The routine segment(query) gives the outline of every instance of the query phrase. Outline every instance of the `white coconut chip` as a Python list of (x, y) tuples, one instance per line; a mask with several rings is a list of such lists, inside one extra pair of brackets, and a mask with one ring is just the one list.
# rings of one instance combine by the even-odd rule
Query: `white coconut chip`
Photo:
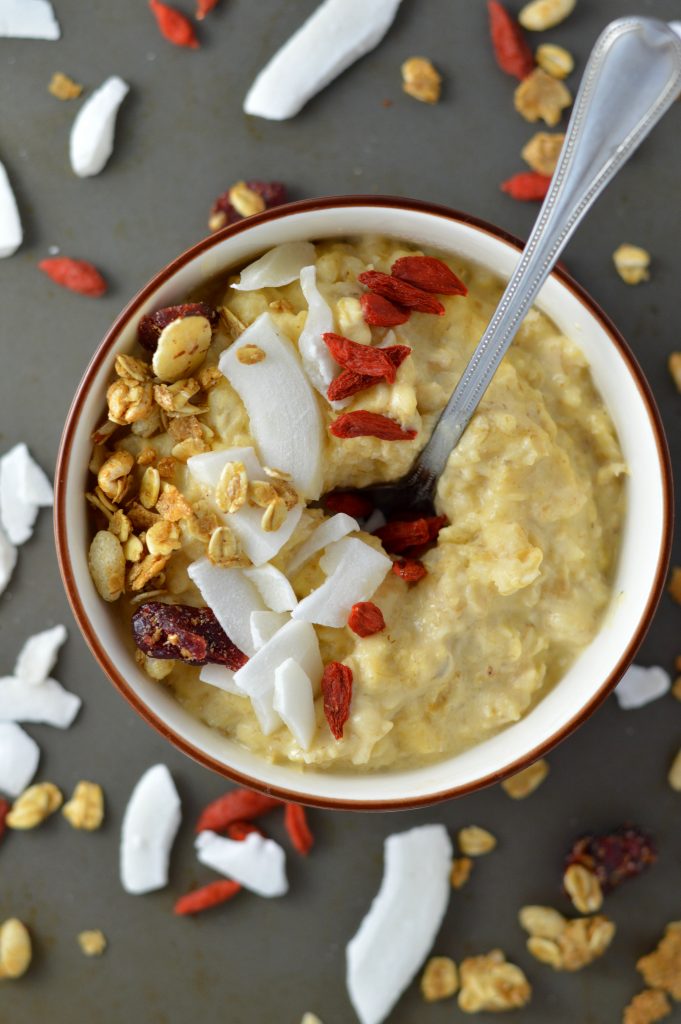
[(72, 126), (70, 138), (70, 159), (72, 168), (75, 174), (81, 177), (87, 177), (97, 175), (103, 170), (113, 151), (115, 126), (118, 110), (129, 90), (129, 85), (117, 75), (110, 77), (88, 98), (80, 109)]
[(614, 692), (620, 707), (625, 710), (637, 709), (665, 695), (671, 687), (671, 679), (669, 673), (662, 668), (657, 666), (646, 668), (633, 664), (626, 672)]
[(10, 542), (6, 535), (1, 525), (0, 527), (0, 594), (2, 594), (8, 585), (16, 565), (18, 554), (16, 547)]
[(308, 751), (316, 730), (316, 720), (313, 689), (310, 678), (296, 661), (290, 658), (277, 667), (275, 674), (273, 706), (302, 749)]
[[(298, 339), (298, 348), (306, 374), (315, 389), (328, 401), (327, 394), (328, 387), (339, 372), (339, 366), (332, 357), (323, 339), (323, 335), (335, 331), (333, 312), (317, 287), (315, 265), (303, 267), (300, 273), (300, 286), (308, 306), (306, 321)], [(334, 407), (343, 407), (348, 401), (329, 403)]]
[(245, 696), (244, 691), (234, 683), (234, 672), (225, 666), (217, 664), (207, 664), (201, 667), (199, 678), (201, 681), (224, 691), (241, 697)]
[(37, 743), (19, 726), (12, 722), (1, 722), (0, 727), (0, 790), (14, 799), (28, 787), (36, 772), (40, 757), (40, 749)]
[(2, 677), (0, 681), (0, 721), (44, 723), (59, 728), (67, 728), (72, 724), (82, 704), (81, 698), (65, 689), (59, 682), (50, 678), (37, 685), (29, 685), (23, 680), (12, 677)]
[(402, 0), (325, 0), (271, 59), (255, 80), (244, 101), (245, 113), (280, 121), (295, 116), (309, 99), (324, 88), (354, 62), (377, 46), (392, 23)]
[(23, 232), (17, 203), (4, 165), (0, 162), (0, 258), (10, 257), (21, 245), (23, 238)]
[(53, 487), (47, 475), (37, 462), (31, 456), (27, 449), (23, 474), (23, 478), (20, 490), (20, 495), (25, 502), (40, 507), (52, 507), (54, 503)]
[(196, 837), (195, 846), (199, 862), (232, 879), (247, 889), (263, 897), (277, 897), (287, 894), (288, 884), (286, 874), (286, 855), (282, 847), (273, 840), (254, 832), (249, 834), (244, 840), (237, 841), (222, 837), (211, 831), (203, 831)]
[(60, 39), (60, 29), (51, 4), (48, 0), (0, 0), (0, 37), (13, 38), (40, 39), (54, 41)]
[(292, 610), (297, 604), (298, 600), (292, 587), (286, 576), (275, 567), (269, 564), (249, 569), (244, 569), (242, 574), (255, 585), (268, 609), (274, 612), (284, 612)]
[(232, 642), (249, 657), (255, 653), (250, 626), (250, 613), (255, 610), (265, 610), (265, 606), (256, 587), (238, 568), (224, 568), (214, 565), (206, 556), (189, 565), (187, 571), (190, 578), (198, 588), (207, 605), (214, 613), (220, 625)]
[(164, 764), (155, 764), (144, 773), (135, 786), (125, 809), (121, 832), (120, 855), (120, 874), (122, 886), (127, 893), (142, 894), (160, 889), (167, 885), (170, 854), (175, 837), (181, 821), (181, 806), (179, 797), (170, 772)]
[(670, 27), (681, 37), (681, 21), (669, 22)]
[(18, 656), (14, 670), (14, 677), (30, 685), (37, 685), (42, 683), (47, 679), (57, 660), (59, 650), (67, 638), (67, 630), (62, 624), (31, 636), (25, 642)]
[[(309, 499), (317, 499), (321, 493), (324, 434), (317, 400), (304, 372), (298, 355), (292, 343), (278, 331), (270, 315), (265, 312), (253, 322), (221, 356), (218, 367), (235, 389), (246, 407), (250, 421), (250, 428), (263, 463), (289, 473), (297, 492)], [(242, 346), (254, 344), (265, 353), (265, 358), (252, 365), (241, 363), (237, 356)]]
[(436, 824), (417, 827), (405, 832), (388, 836), (384, 848), (384, 874), (379, 891), (355, 935), (347, 946), (347, 985), (350, 998), (361, 1024), (382, 1024), (425, 960), (432, 947), (448, 906), (451, 889), (450, 878), (453, 846), (443, 825)]
[(16, 445), (0, 458), (0, 516), (9, 540), (16, 545), (21, 545), (30, 538), (38, 512), (38, 504), (26, 501), (22, 496), (26, 474), (26, 466), (31, 457), (26, 446), (23, 442)]
[(359, 525), (354, 518), (344, 513), (337, 513), (324, 521), (312, 532), (306, 540), (293, 554), (287, 566), (287, 573), (293, 574), (316, 553), (325, 548), (330, 544), (340, 540), (352, 532), (360, 529)]
[(357, 538), (347, 537), (330, 546), (320, 563), (324, 571), (330, 573), (324, 583), (313, 591), (296, 606), (292, 613), (292, 619), (340, 628), (345, 625), (352, 607), (355, 603), (368, 600), (379, 586), (391, 568), (392, 563), (388, 557)]
[(314, 261), (316, 255), (313, 243), (305, 241), (283, 243), (274, 247), (241, 271), (239, 282), (231, 285), (234, 290), (251, 291), (271, 287), (281, 287), (291, 283), (299, 278), (302, 268)]
[(243, 463), (249, 480), (264, 480), (268, 479), (252, 447), (240, 447), (212, 451), (192, 456), (187, 460), (187, 467), (194, 478), (197, 482), (214, 490), (218, 486), (224, 466), (229, 462), (238, 461)]
[(280, 613), (272, 611), (255, 611), (251, 613), (251, 632), (256, 649), (259, 649), (273, 637), (275, 633), (285, 625), (290, 620), (290, 616), (286, 613)]

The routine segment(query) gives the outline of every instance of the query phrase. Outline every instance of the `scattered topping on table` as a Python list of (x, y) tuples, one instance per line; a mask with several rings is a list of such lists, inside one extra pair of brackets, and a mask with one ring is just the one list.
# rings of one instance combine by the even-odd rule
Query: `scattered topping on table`
[(6, 818), (11, 808), (10, 802), (6, 799), (0, 797), (0, 842), (3, 838), (6, 831)]
[(16, 547), (10, 542), (3, 529), (0, 525), (0, 594), (2, 594), (8, 585), (16, 565), (18, 554)]
[(469, 857), (458, 857), (453, 860), (450, 878), (451, 885), (456, 890), (461, 889), (468, 881), (471, 875), (474, 865), (474, 861)]
[(681, 567), (673, 567), (671, 573), (667, 588), (668, 592), (674, 601), (681, 604)]
[[(350, 533), (359, 530), (359, 525), (351, 515), (339, 510), (336, 514), (321, 522), (293, 554), (288, 563), (287, 571), (290, 576), (294, 574), (311, 558), (319, 551), (342, 539)], [(335, 498), (352, 499), (355, 495), (328, 495), (325, 499), (326, 507), (332, 509), (338, 504), (343, 505), (343, 501), (336, 502)], [(357, 509), (358, 504), (351, 501), (347, 503)], [(362, 499), (358, 497), (358, 502), (362, 503)], [(335, 500), (332, 504), (330, 498)]]
[(670, 767), (667, 778), (670, 786), (676, 791), (681, 791), (681, 750), (679, 750), (676, 755)]
[[(179, 319), (190, 317), (194, 318), (201, 317), (208, 320), (212, 328), (216, 327), (219, 319), (217, 310), (203, 302), (198, 302), (168, 306), (141, 317), (138, 326), (137, 340), (140, 346), (153, 353), (155, 352), (161, 335), (164, 329)], [(137, 379), (145, 380), (149, 375), (149, 370), (147, 364), (141, 364), (137, 369), (141, 375)], [(136, 375), (129, 371), (119, 375), (132, 377)]]
[(503, 953), (496, 948), (488, 954), (464, 959), (459, 966), (460, 990), (458, 997), (459, 1008), (468, 1013), (505, 1011), (523, 1007), (530, 1001), (532, 989), (523, 971), (516, 965), (507, 961)]
[(565, 137), (564, 133), (537, 132), (526, 144), (522, 150), (521, 154), (523, 158), (533, 171), (550, 178), (555, 171), (558, 159)]
[[(232, 188), (217, 197), (211, 208), (208, 224), (211, 231), (215, 231), (240, 220), (246, 215), (236, 209), (231, 200)], [(243, 183), (250, 192), (262, 197), (265, 210), (286, 202), (286, 188), (282, 183), (251, 180)], [(242, 209), (246, 208), (245, 204), (241, 203)]]
[(55, 72), (52, 77), (48, 85), (48, 92), (56, 98), (60, 100), (65, 101), (78, 98), (83, 93), (83, 85), (78, 83), (67, 75), (61, 72)]
[(244, 111), (248, 114), (276, 120), (282, 120), (295, 116), (312, 96), (324, 88), (354, 62), (377, 46), (389, 28), (400, 5), (400, 0), (374, 0), (368, 5), (362, 0), (325, 0), (273, 57), (257, 76), (244, 101)]
[(305, 241), (285, 242), (274, 247), (241, 271), (239, 281), (231, 284), (232, 288), (239, 291), (251, 291), (267, 288), (281, 287), (299, 279), (301, 271), (315, 262), (315, 249), (312, 243)]
[(70, 799), (62, 808), (62, 814), (74, 828), (87, 831), (97, 830), (102, 824), (104, 817), (104, 801), (103, 792), (99, 784), (87, 781), (78, 782)]
[(391, 562), (383, 553), (358, 538), (346, 537), (328, 546), (325, 554), (320, 561), (320, 566), (326, 574), (326, 581), (307, 595), (292, 611), (292, 619), (340, 628), (346, 624), (353, 605), (368, 600), (378, 588), (391, 568)]
[(426, 1002), (435, 1002), (449, 998), (457, 992), (459, 983), (457, 967), (454, 961), (448, 957), (438, 956), (429, 959), (422, 976), (420, 986), (423, 997)]
[(639, 959), (636, 966), (642, 975), (646, 984), (652, 988), (660, 989), (672, 996), (677, 1001), (681, 1000), (681, 922), (672, 922), (666, 926), (665, 934), (654, 951)]
[(314, 838), (310, 830), (305, 809), (302, 805), (294, 803), (287, 803), (285, 807), (285, 827), (295, 849), (301, 854), (307, 856), (314, 843)]
[(441, 260), (432, 256), (418, 255), (399, 257), (391, 266), (391, 276), (430, 293), (465, 296), (469, 293), (466, 286), (450, 268)]
[(566, 19), (573, 11), (576, 5), (576, 0), (533, 0), (522, 8), (519, 14), (519, 21), (524, 28), (531, 31), (543, 31), (556, 26)]
[(40, 507), (50, 507), (53, 503), (52, 487), (44, 472), (31, 456), (26, 445), (22, 442), (16, 445), (0, 458), (0, 518), (8, 540), (13, 545), (21, 545), (31, 537), (35, 520)]
[(345, 724), (349, 718), (353, 684), (353, 673), (349, 667), (338, 662), (330, 662), (324, 668), (321, 683), (323, 698), (324, 712), (332, 734), (336, 740), (342, 740)]
[(230, 824), (226, 829), (226, 833), (229, 838), (238, 841), (244, 840), (246, 836), (254, 832), (264, 836), (263, 830), (251, 822), (239, 821)]
[(300, 1024), (324, 1024), (316, 1014), (310, 1012), (305, 1012), (301, 1020)]
[(54, 41), (60, 38), (60, 29), (51, 3), (46, 0), (0, 0), (0, 37), (31, 39), (40, 39)]
[(217, 880), (191, 892), (178, 899), (174, 906), (174, 914), (179, 915), (192, 915), (225, 903), (231, 900), (242, 890), (242, 886), (237, 882), (230, 880)]
[(497, 840), (495, 836), (487, 830), (478, 826), (473, 825), (460, 829), (457, 836), (459, 848), (462, 853), (467, 856), (474, 857), (485, 855), (489, 853), (495, 849), (497, 845)]
[(411, 429), (404, 429), (394, 420), (381, 414), (365, 410), (356, 410), (352, 412), (343, 414), (330, 424), (329, 430), (333, 436), (344, 439), (370, 436), (389, 441), (412, 440), (416, 437), (418, 431)]
[(533, 793), (545, 780), (549, 771), (549, 765), (546, 760), (541, 759), (520, 772), (504, 780), (501, 785), (507, 795), (516, 800), (524, 799)]
[(634, 826), (623, 825), (609, 833), (598, 835), (585, 835), (576, 840), (566, 858), (566, 867), (577, 862), (596, 875), (604, 892), (610, 891), (627, 879), (635, 877), (656, 861), (657, 855), (651, 837)]
[(196, 19), (200, 21), (204, 19), (208, 13), (215, 9), (219, 2), (219, 0), (196, 0), (197, 6), (195, 14)]
[(440, 530), (448, 523), (445, 516), (430, 516), (405, 521), (393, 520), (377, 530), (374, 535), (380, 539), (386, 551), (390, 553), (399, 554), (409, 550), (413, 547), (421, 546), (437, 540)]
[(420, 560), (411, 558), (404, 558), (393, 562), (391, 571), (408, 583), (416, 583), (427, 575), (427, 570)]
[(617, 248), (613, 254), (613, 262), (620, 277), (629, 285), (635, 285), (649, 280), (650, 274), (649, 270), (651, 259), (650, 253), (641, 247), (625, 243)]
[[(677, 389), (681, 394), (681, 352), (674, 352), (670, 354), (668, 361), (668, 368)], [(678, 589), (679, 595), (678, 599), (681, 604), (681, 577), (680, 575)]]
[(24, 791), (35, 775), (40, 758), (40, 748), (32, 738), (14, 722), (0, 722), (0, 790), (14, 798)]
[(528, 905), (521, 908), (518, 917), (521, 927), (532, 936), (550, 939), (557, 939), (564, 930), (567, 922), (563, 915), (553, 908), (535, 905)]
[(245, 218), (264, 211), (266, 208), (265, 200), (261, 193), (251, 188), (245, 181), (238, 181), (228, 191), (229, 203), (236, 211), (241, 218)]
[(521, 80), (527, 77), (534, 69), (535, 61), (530, 47), (519, 25), (515, 19), (498, 0), (488, 0), (488, 8), (491, 38), (497, 63), (504, 72)]
[(253, 831), (239, 842), (218, 835), (210, 831), (203, 831), (196, 837), (195, 846), (199, 862), (231, 878), (244, 888), (264, 897), (271, 898), (285, 895), (288, 890), (288, 883), (286, 875), (286, 856), (282, 847), (274, 841)]
[(563, 877), (563, 885), (575, 908), (580, 914), (591, 914), (601, 909), (603, 901), (603, 893), (597, 875), (578, 863), (572, 863), (567, 868)]
[(82, 702), (79, 696), (67, 691), (55, 679), (48, 679), (39, 685), (32, 685), (11, 677), (2, 677), (0, 681), (0, 721), (48, 724), (62, 729), (70, 726), (79, 711)]
[[(10, 257), (20, 246), (23, 239), (23, 231), (18, 206), (4, 165), (0, 161), (0, 258)], [(2, 16), (0, 8), (0, 20)]]
[(384, 873), (380, 888), (369, 910), (347, 948), (347, 986), (351, 1001), (362, 1024), (381, 1024), (415, 976), (430, 951), (447, 909), (451, 890), (449, 882), (452, 854), (451, 841), (444, 826), (433, 823), (388, 836), (384, 848)]
[(121, 830), (120, 863), (121, 882), (125, 891), (132, 894), (143, 894), (165, 887), (167, 883), (170, 854), (181, 819), (181, 809), (179, 797), (170, 773), (165, 765), (157, 764), (148, 769), (141, 777), (135, 786), (126, 807)]
[(99, 297), (105, 294), (107, 290), (106, 281), (94, 265), (86, 261), (74, 259), (62, 256), (44, 258), (38, 264), (38, 268), (50, 278), (54, 283), (68, 290), (91, 297)]
[(348, 618), (348, 627), (357, 635), (364, 638), (375, 634), (384, 630), (386, 624), (381, 609), (372, 602), (363, 601), (353, 605)]
[(117, 75), (108, 78), (85, 102), (80, 109), (73, 123), (70, 138), (70, 161), (74, 173), (80, 177), (88, 177), (97, 175), (103, 170), (113, 151), (116, 116), (120, 106), (129, 91), (129, 85)]
[(205, 807), (200, 816), (195, 829), (197, 833), (207, 831), (222, 832), (228, 829), (231, 824), (249, 822), (266, 814), (277, 808), (282, 806), (282, 801), (258, 792), (242, 788), (238, 788), (230, 791), (213, 801)]
[(444, 316), (445, 308), (431, 293), (396, 276), (373, 270), (363, 271), (358, 276), (358, 281), (366, 286), (370, 291), (378, 294), (388, 299), (392, 302), (415, 311)]
[(200, 45), (191, 21), (183, 14), (173, 7), (161, 2), (161, 0), (149, 0), (149, 5), (156, 20), (161, 35), (173, 45), (196, 49)]
[(552, 178), (534, 171), (518, 173), (500, 184), (501, 190), (516, 200), (525, 201), (542, 201), (548, 192)]
[(441, 92), (442, 77), (429, 59), (422, 57), (411, 57), (402, 64), (401, 71), (403, 83), (402, 87), (404, 92), (419, 101), (433, 104), (438, 102)]
[(0, 978), (15, 979), (25, 974), (30, 965), (32, 957), (32, 947), (30, 934), (26, 926), (18, 918), (9, 918), (0, 927)]
[(603, 955), (611, 943), (616, 930), (614, 923), (602, 915), (565, 920), (553, 908), (525, 907), (519, 912), (520, 925), (528, 932), (527, 949), (540, 962), (548, 964), (558, 971), (578, 971)]
[(644, 667), (636, 665), (631, 665), (624, 675), (614, 691), (620, 708), (627, 710), (639, 708), (665, 695), (671, 687), (671, 679), (669, 673), (659, 666)]
[(276, 667), (274, 675), (273, 709), (280, 717), (303, 750), (309, 749), (316, 730), (316, 720), (312, 680), (294, 658), (288, 658)]
[(514, 100), (515, 108), (528, 122), (535, 122), (541, 119), (550, 127), (554, 127), (560, 122), (563, 110), (571, 106), (573, 100), (570, 92), (563, 82), (548, 74), (542, 68), (537, 68), (515, 89)]
[(107, 941), (102, 931), (98, 929), (81, 931), (77, 936), (77, 940), (81, 950), (85, 956), (92, 957), (99, 957), (105, 952), (107, 945)]
[(17, 797), (5, 819), (6, 825), (10, 828), (20, 830), (27, 830), (37, 827), (62, 806), (63, 797), (59, 789), (53, 783), (45, 782), (32, 785)]
[(543, 43), (536, 49), (536, 60), (538, 65), (549, 74), (558, 79), (565, 79), (574, 69), (575, 63), (572, 54), (564, 48), (555, 44)]
[(14, 674), (16, 678), (32, 685), (37, 685), (42, 683), (47, 679), (57, 660), (59, 650), (67, 638), (66, 628), (62, 625), (58, 625), (52, 628), (33, 635), (27, 639), (22, 647), (15, 663)]
[(654, 1024), (669, 1015), (672, 1011), (672, 1007), (666, 994), (660, 990), (646, 989), (634, 996), (624, 1011), (622, 1024)]

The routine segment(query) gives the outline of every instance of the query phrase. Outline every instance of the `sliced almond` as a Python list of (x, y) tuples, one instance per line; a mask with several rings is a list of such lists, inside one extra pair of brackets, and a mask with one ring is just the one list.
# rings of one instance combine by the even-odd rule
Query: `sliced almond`
[(173, 321), (161, 331), (152, 362), (154, 374), (163, 382), (175, 382), (190, 375), (201, 366), (211, 342), (212, 330), (209, 320), (202, 316), (187, 316)]

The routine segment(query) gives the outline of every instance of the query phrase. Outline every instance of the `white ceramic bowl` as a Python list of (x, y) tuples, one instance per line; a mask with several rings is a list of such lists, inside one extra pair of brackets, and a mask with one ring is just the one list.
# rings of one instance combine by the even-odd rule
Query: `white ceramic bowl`
[(62, 575), (77, 622), (101, 666), (135, 710), (178, 747), (203, 764), (238, 782), (303, 802), (323, 806), (364, 809), (394, 809), (420, 805), (473, 791), (521, 769), (560, 741), (600, 704), (628, 666), (651, 620), (664, 583), (668, 563), (672, 514), (671, 479), (667, 449), (655, 404), (642, 373), (622, 338), (598, 307), (562, 269), (555, 272), (542, 290), (538, 304), (587, 355), (595, 382), (613, 418), (628, 466), (627, 507), (613, 598), (598, 635), (553, 690), (520, 721), (464, 753), (421, 768), (377, 773), (347, 774), (271, 764), (190, 716), (163, 687), (149, 678), (135, 662), (118, 613), (98, 597), (87, 570), (88, 520), (84, 496), (92, 430), (101, 422), (114, 354), (132, 349), (140, 315), (182, 300), (205, 279), (247, 262), (274, 245), (285, 241), (371, 233), (387, 234), (454, 253), (483, 265), (507, 279), (517, 259), (519, 243), (494, 227), (448, 209), (387, 197), (343, 197), (308, 201), (278, 208), (236, 224), (202, 241), (158, 274), (131, 302), (111, 328), (88, 367), (72, 405), (63, 436), (56, 481), (56, 537)]

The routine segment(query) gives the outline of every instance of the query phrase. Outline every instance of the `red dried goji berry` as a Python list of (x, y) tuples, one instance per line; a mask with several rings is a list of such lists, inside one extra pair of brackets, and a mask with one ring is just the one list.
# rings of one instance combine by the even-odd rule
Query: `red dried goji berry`
[[(229, 196), (231, 190), (227, 190), (216, 198), (211, 209), (209, 217), (209, 228), (213, 231), (218, 230), (227, 225), (244, 219), (231, 203)], [(279, 182), (267, 182), (255, 180), (246, 181), (247, 187), (261, 196), (264, 200), (266, 209), (279, 205), (286, 202), (286, 188), (284, 184)]]
[(165, 39), (176, 46), (191, 48), (198, 48), (200, 44), (196, 36), (194, 28), (190, 20), (178, 10), (158, 0), (149, 0), (149, 5), (155, 17), (160, 32)]
[(227, 837), (235, 841), (241, 841), (246, 840), (247, 836), (255, 832), (262, 836), (264, 834), (263, 830), (251, 822), (241, 821), (237, 821), (229, 824), (225, 831)]
[(420, 518), (410, 521), (392, 521), (375, 531), (374, 535), (380, 539), (386, 551), (393, 553), (401, 553), (413, 546), (427, 543), (431, 539), (426, 518)]
[(189, 915), (197, 913), (229, 901), (241, 891), (242, 886), (237, 882), (230, 880), (218, 880), (184, 895), (177, 900), (174, 906), (174, 914), (179, 915)]
[(393, 363), (385, 349), (378, 348), (355, 342), (350, 339), (334, 333), (323, 333), (323, 339), (333, 358), (342, 367), (367, 376), (383, 378), (390, 384), (394, 383), (396, 372)]
[(508, 74), (521, 80), (527, 77), (532, 71), (535, 65), (534, 56), (519, 24), (498, 0), (488, 0), (488, 7), (491, 37), (497, 63), (502, 70)]
[(443, 515), (439, 516), (424, 517), (426, 522), (429, 534), (429, 540), (432, 541), (436, 540), (441, 529), (446, 525), (448, 521), (446, 516)]
[(61, 256), (43, 259), (38, 264), (39, 269), (60, 286), (75, 292), (92, 297), (99, 297), (106, 293), (107, 285), (102, 275), (92, 263)]
[(450, 268), (442, 261), (434, 257), (417, 255), (399, 258), (391, 267), (391, 275), (428, 292), (466, 296), (468, 291), (466, 286)]
[(352, 606), (347, 623), (349, 628), (357, 635), (363, 638), (373, 635), (385, 629), (385, 621), (381, 609), (372, 602), (358, 602)]
[(218, 310), (203, 301), (196, 303), (188, 303), (165, 307), (141, 318), (138, 325), (138, 343), (144, 348), (152, 352), (156, 349), (159, 337), (163, 329), (175, 320), (193, 316), (202, 316), (209, 320), (211, 327), (216, 328), (219, 318)]
[(2, 838), (6, 830), (6, 818), (11, 808), (11, 803), (4, 798), (0, 798), (0, 841)]
[(363, 293), (360, 300), (365, 322), (370, 325), (388, 327), (396, 326), (407, 322), (410, 316), (410, 311), (399, 306), (383, 296), (372, 292)]
[(242, 667), (248, 659), (233, 643), (224, 631), (210, 608), (152, 602), (146, 602), (138, 607), (131, 618), (133, 638), (138, 648), (150, 657), (160, 659), (177, 659), (193, 665), (220, 664), (234, 671)]
[(548, 191), (551, 181), (551, 177), (532, 171), (518, 173), (505, 181), (501, 185), (501, 190), (516, 200), (525, 201), (540, 201), (544, 199)]
[(416, 311), (439, 315), (443, 315), (445, 311), (444, 307), (433, 295), (398, 278), (378, 271), (365, 271), (359, 275), (358, 280), (371, 291), (383, 296), (397, 304)]
[(285, 809), (285, 826), (292, 844), (297, 851), (303, 855), (307, 855), (314, 844), (314, 838), (308, 824), (305, 809), (301, 804), (287, 803)]
[(417, 582), (427, 575), (427, 571), (422, 562), (416, 559), (409, 559), (405, 558), (394, 562), (392, 566), (392, 572), (410, 584)]
[(349, 667), (338, 662), (331, 662), (325, 666), (321, 683), (323, 699), (324, 712), (331, 731), (336, 740), (342, 739), (344, 726), (349, 716), (352, 695), (353, 675), (352, 671)]
[[(330, 401), (340, 401), (379, 383), (381, 379), (364, 374), (359, 374), (352, 370), (345, 369), (332, 381), (327, 390), (327, 396)], [(397, 370), (404, 360), (412, 352), (410, 347), (402, 345), (393, 345), (383, 349)]]
[(223, 831), (234, 822), (248, 821), (261, 816), (282, 805), (280, 800), (243, 788), (237, 788), (212, 801), (202, 812), (196, 826), (197, 833), (206, 830), (219, 832)]
[(325, 496), (324, 503), (327, 509), (337, 513), (344, 513), (355, 518), (365, 518), (369, 516), (373, 510), (373, 504), (365, 497), (359, 494), (351, 492), (334, 492)]
[(365, 436), (372, 436), (384, 440), (394, 441), (403, 440), (411, 440), (416, 437), (417, 431), (404, 429), (395, 421), (385, 416), (365, 410), (358, 410), (349, 413), (343, 414), (330, 424), (329, 429), (333, 436), (340, 438), (355, 438)]
[(218, 4), (219, 0), (197, 0), (197, 9), (195, 13), (196, 20), (203, 20), (207, 14), (211, 12)]

